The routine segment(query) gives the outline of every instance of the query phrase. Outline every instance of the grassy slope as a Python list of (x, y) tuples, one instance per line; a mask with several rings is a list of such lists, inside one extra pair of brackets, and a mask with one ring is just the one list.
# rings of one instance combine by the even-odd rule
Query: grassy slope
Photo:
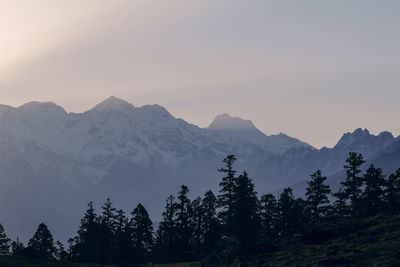
[(251, 266), (400, 266), (400, 215), (394, 216), (379, 216), (354, 223), (351, 228), (340, 226), (331, 226), (338, 233), (334, 238), (318, 244), (305, 244), (301, 240), (296, 244), (290, 245), (286, 248), (270, 254), (258, 254), (255, 259), (248, 263)]

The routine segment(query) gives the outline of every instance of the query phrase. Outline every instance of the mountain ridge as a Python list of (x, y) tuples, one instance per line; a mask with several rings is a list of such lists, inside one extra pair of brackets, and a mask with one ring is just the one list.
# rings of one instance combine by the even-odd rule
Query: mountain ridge
[[(244, 121), (247, 130), (261, 137), (255, 141), (246, 131), (244, 136), (240, 127), (213, 129), (202, 128), (175, 117), (160, 105), (146, 105), (138, 107), (112, 96), (84, 113), (67, 113), (62, 107), (50, 102), (32, 102), (18, 107), (0, 106), (0, 214), (5, 214), (4, 225), (13, 233), (21, 233), (20, 239), (29, 238), (31, 229), (25, 227), (45, 218), (62, 237), (71, 236), (87, 202), (102, 203), (108, 195), (122, 208), (128, 210), (139, 201), (147, 207), (153, 219), (158, 220), (165, 199), (176, 191), (181, 184), (187, 185), (194, 196), (201, 195), (210, 188), (216, 193), (221, 176), (217, 171), (222, 165), (222, 159), (229, 154), (235, 154), (238, 159), (234, 166), (239, 174), (245, 169), (253, 179), (260, 194), (275, 192), (281, 188), (298, 184), (299, 189), (312, 172), (320, 168), (332, 185), (336, 184), (349, 151), (363, 153), (368, 162), (391, 162), (383, 167), (385, 172), (391, 170), (400, 160), (400, 141), (387, 131), (375, 136), (362, 129), (343, 135), (337, 146), (330, 148), (317, 149), (294, 138), (282, 134), (269, 136), (259, 131), (251, 121), (235, 118), (235, 123)], [(18, 214), (9, 210), (7, 203), (11, 203), (19, 210)], [(21, 214), (30, 214), (23, 223)], [(60, 209), (65, 210), (65, 214), (59, 214)], [(225, 114), (224, 119), (232, 119)]]
[(207, 129), (224, 133), (229, 135), (238, 137), (249, 141), (259, 146), (271, 151), (275, 153), (282, 153), (293, 147), (312, 147), (311, 145), (282, 133), (275, 135), (268, 135), (259, 130), (253, 123), (251, 120), (247, 120), (237, 117), (233, 117), (226, 113), (217, 116), (216, 117)]

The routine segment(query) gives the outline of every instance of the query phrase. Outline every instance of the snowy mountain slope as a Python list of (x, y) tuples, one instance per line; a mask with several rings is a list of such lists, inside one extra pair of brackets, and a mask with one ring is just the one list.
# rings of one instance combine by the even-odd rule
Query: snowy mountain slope
[(1, 132), (10, 136), (16, 141), (32, 143), (49, 150), (58, 155), (66, 156), (76, 160), (95, 165), (102, 165), (112, 158), (119, 157), (127, 159), (133, 162), (146, 165), (151, 160), (157, 160), (166, 165), (178, 166), (194, 152), (210, 147), (217, 154), (224, 155), (233, 147), (237, 148), (241, 154), (257, 152), (267, 153), (271, 151), (261, 149), (247, 140), (243, 140), (223, 134), (201, 129), (180, 119), (176, 119), (162, 107), (157, 105), (148, 105), (137, 108), (122, 100), (112, 97), (98, 105), (91, 110), (81, 114), (67, 114), (62, 108), (50, 103), (40, 103), (34, 102), (26, 104), (18, 108), (11, 108), (5, 112), (0, 120)]
[(291, 148), (311, 148), (310, 145), (297, 139), (288, 136), (282, 133), (277, 135), (273, 135), (267, 136), (254, 126), (251, 120), (246, 120), (236, 117), (232, 117), (228, 114), (223, 114), (217, 116), (207, 129), (211, 130), (221, 132), (229, 135), (238, 137), (242, 139), (247, 140), (269, 151), (276, 153), (283, 153)]

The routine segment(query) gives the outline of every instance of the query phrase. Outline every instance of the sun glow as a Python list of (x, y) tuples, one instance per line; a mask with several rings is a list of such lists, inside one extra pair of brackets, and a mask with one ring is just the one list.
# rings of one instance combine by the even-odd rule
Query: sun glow
[(111, 1), (96, 1), (96, 9), (93, 9), (93, 1), (79, 1), (79, 5), (74, 4), (70, 1), (58, 1), (44, 0), (32, 1), (10, 0), (3, 0), (0, 4), (0, 71), (16, 65), (20, 65), (32, 58), (60, 44), (64, 44), (82, 31), (82, 22), (86, 22), (112, 6)]

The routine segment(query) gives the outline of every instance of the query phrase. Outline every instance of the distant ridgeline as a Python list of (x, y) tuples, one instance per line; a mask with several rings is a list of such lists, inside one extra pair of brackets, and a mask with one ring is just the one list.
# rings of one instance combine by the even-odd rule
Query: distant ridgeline
[[(200, 262), (207, 266), (225, 265), (242, 262), (252, 265), (298, 265), (323, 264), (344, 265), (361, 264), (396, 265), (400, 264), (400, 225), (399, 221), (400, 203), (400, 169), (386, 177), (380, 168), (370, 165), (365, 172), (360, 171), (365, 161), (361, 154), (350, 152), (344, 166), (346, 176), (337, 192), (332, 193), (329, 185), (325, 183), (327, 178), (319, 170), (312, 174), (308, 181), (304, 199), (294, 197), (291, 187), (284, 189), (277, 198), (271, 194), (266, 194), (258, 198), (252, 180), (246, 172), (237, 174), (233, 166), (236, 160), (235, 155), (229, 155), (223, 160), (224, 166), (218, 170), (222, 175), (219, 192), (215, 195), (210, 189), (204, 196), (193, 199), (188, 198), (189, 187), (182, 185), (177, 196), (169, 196), (166, 201), (165, 210), (162, 214), (162, 220), (155, 229), (144, 206), (139, 203), (127, 217), (125, 211), (114, 208), (112, 202), (109, 198), (101, 208), (101, 214), (97, 214), (91, 201), (82, 219), (76, 236), (69, 239), (67, 250), (60, 241), (54, 243), (52, 235), (46, 225), (42, 223), (26, 246), (17, 240), (12, 242), (5, 234), (2, 226), (0, 226), (0, 254), (53, 260), (63, 262), (110, 264), (132, 266), (147, 263)], [(8, 257), (0, 257), (0, 264), (4, 259)]]
[(364, 172), (370, 164), (378, 165), (387, 175), (399, 169), (400, 155), (400, 138), (387, 131), (376, 135), (369, 133), (367, 129), (359, 129), (344, 134), (334, 147), (317, 149), (302, 141), (284, 134), (268, 134), (261, 131), (250, 121), (224, 114), (217, 116), (207, 128), (202, 128), (175, 117), (160, 105), (146, 105), (137, 107), (113, 96), (91, 109), (81, 113), (68, 113), (61, 106), (48, 102), (31, 102), (18, 107), (0, 105), (0, 221), (7, 230), (8, 236), (26, 243), (31, 237), (38, 222), (46, 222), (57, 240), (66, 240), (75, 233), (88, 202), (101, 203), (109, 196), (114, 205), (128, 212), (139, 202), (144, 205), (152, 221), (161, 221), (164, 201), (183, 184), (190, 188), (189, 197), (202, 196), (209, 190), (218, 193), (220, 176), (216, 169), (220, 168), (220, 161), (227, 155), (235, 155), (238, 159), (235, 163), (235, 169), (240, 175), (246, 170), (260, 195), (271, 193), (276, 197), (285, 188), (292, 187), (294, 197), (305, 197), (308, 176), (316, 170), (320, 170), (327, 178), (326, 183), (334, 193), (338, 191), (345, 176), (343, 165), (350, 152), (362, 153), (366, 163), (360, 168)]

